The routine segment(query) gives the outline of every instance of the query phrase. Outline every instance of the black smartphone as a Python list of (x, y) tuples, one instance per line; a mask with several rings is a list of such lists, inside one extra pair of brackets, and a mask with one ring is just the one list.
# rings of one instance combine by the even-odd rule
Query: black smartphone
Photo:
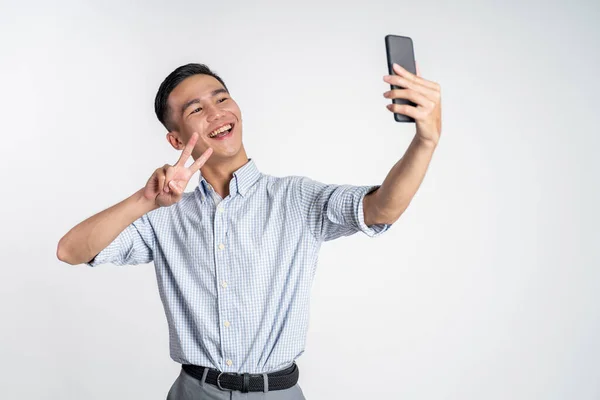
[[(387, 57), (388, 71), (390, 75), (397, 75), (393, 69), (393, 63), (398, 64), (410, 72), (416, 75), (416, 68), (413, 44), (413, 40), (409, 37), (396, 35), (386, 35), (385, 40), (386, 51)], [(397, 122), (415, 122), (414, 118), (402, 114), (394, 113), (394, 117)], [(393, 99), (393, 104), (407, 104), (413, 106), (417, 105), (408, 99)], [(391, 84), (391, 89), (400, 89), (402, 88)]]

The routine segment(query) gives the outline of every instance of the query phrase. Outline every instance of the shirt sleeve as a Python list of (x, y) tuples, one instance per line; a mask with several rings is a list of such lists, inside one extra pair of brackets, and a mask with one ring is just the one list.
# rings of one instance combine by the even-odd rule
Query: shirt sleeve
[(154, 232), (147, 215), (144, 215), (124, 229), (108, 246), (101, 251), (90, 261), (85, 263), (89, 266), (93, 267), (98, 265), (111, 263), (115, 265), (134, 265), (150, 263), (153, 259), (153, 250), (155, 239)]
[(363, 200), (366, 195), (380, 187), (380, 185), (359, 186), (347, 185), (325, 184), (302, 176), (299, 181), (296, 194), (302, 215), (312, 233), (321, 241), (327, 241), (361, 232), (372, 238), (380, 235), (390, 228), (392, 224), (378, 224), (367, 226), (364, 220)]

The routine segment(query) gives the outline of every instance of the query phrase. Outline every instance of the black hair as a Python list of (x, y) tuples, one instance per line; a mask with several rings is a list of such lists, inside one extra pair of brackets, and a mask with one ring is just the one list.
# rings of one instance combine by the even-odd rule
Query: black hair
[(228, 92), (229, 92), (223, 80), (207, 66), (203, 64), (190, 63), (177, 68), (167, 76), (160, 86), (156, 95), (154, 105), (156, 115), (161, 123), (170, 131), (171, 129), (171, 122), (169, 116), (168, 98), (170, 94), (182, 81), (191, 76), (200, 74), (212, 76), (219, 81)]

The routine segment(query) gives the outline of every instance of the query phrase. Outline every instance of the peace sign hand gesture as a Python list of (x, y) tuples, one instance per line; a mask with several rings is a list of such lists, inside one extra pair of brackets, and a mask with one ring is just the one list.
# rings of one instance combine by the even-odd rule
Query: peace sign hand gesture
[(205, 163), (213, 152), (211, 147), (206, 151), (188, 167), (185, 166), (186, 161), (189, 159), (199, 136), (197, 132), (194, 132), (183, 151), (177, 163), (173, 166), (166, 164), (162, 167), (156, 169), (148, 181), (143, 191), (144, 198), (148, 200), (152, 200), (160, 207), (167, 207), (172, 205), (180, 200), (187, 185), (190, 179)]

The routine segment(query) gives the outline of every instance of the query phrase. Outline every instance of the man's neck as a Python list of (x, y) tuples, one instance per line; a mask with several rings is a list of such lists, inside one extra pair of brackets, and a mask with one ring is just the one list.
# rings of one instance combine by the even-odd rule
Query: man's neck
[(201, 173), (204, 178), (223, 199), (229, 195), (229, 185), (235, 171), (236, 171), (248, 162), (248, 159), (245, 152), (240, 152), (239, 157), (223, 161), (215, 161), (214, 165), (207, 162), (201, 169)]

